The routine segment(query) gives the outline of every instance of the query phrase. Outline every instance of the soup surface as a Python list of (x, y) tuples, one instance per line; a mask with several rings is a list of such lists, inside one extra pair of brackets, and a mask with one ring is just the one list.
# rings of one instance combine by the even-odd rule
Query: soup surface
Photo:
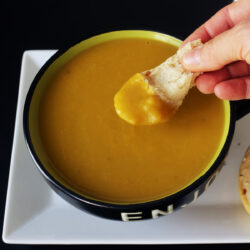
[(114, 109), (113, 100), (114, 95), (131, 75), (154, 67), (176, 52), (177, 47), (160, 41), (141, 39), (121, 39), (100, 44), (81, 53), (64, 66), (53, 79), (43, 96), (40, 109), (40, 131), (43, 143), (57, 173), (78, 192), (100, 200), (122, 203), (144, 202), (160, 198), (175, 193), (195, 180), (203, 173), (211, 159), (215, 154), (221, 139), (224, 126), (224, 103), (213, 95), (202, 95), (196, 89), (192, 89), (177, 113), (169, 122), (151, 126), (133, 126), (118, 117)]

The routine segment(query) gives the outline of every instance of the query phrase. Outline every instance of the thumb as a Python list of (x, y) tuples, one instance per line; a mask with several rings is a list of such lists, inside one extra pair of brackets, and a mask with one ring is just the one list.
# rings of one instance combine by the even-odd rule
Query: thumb
[(199, 49), (195, 49), (185, 54), (182, 60), (183, 66), (188, 70), (196, 72), (201, 71), (212, 71), (217, 70), (230, 63), (236, 61), (241, 60), (245, 60), (250, 65), (250, 19), (235, 26), (231, 29), (224, 32), (212, 39), (206, 43)]

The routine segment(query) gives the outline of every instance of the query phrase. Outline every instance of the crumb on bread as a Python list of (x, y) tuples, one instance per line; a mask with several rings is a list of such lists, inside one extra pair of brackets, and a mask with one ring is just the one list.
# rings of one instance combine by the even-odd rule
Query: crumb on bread
[(150, 70), (143, 72), (144, 76), (148, 81), (151, 86), (155, 89), (155, 91), (162, 99), (173, 107), (177, 109), (182, 103), (190, 88), (194, 87), (194, 82), (196, 77), (202, 73), (193, 73), (185, 69), (182, 65), (181, 60), (184, 54), (192, 50), (192, 49), (200, 47), (202, 43), (200, 39), (193, 41), (188, 43), (183, 47), (178, 50), (177, 53), (170, 57), (160, 65)]

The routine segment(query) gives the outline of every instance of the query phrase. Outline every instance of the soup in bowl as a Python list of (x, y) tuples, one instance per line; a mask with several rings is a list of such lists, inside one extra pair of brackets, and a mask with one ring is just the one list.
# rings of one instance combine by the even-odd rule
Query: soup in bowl
[(24, 111), (24, 130), (29, 150), (38, 168), (52, 188), (70, 203), (84, 210), (106, 218), (126, 221), (153, 218), (168, 214), (179, 208), (184, 207), (198, 197), (210, 184), (216, 175), (227, 152), (232, 138), (234, 127), (234, 116), (230, 102), (221, 100), (212, 95), (204, 95), (193, 88), (176, 114), (169, 122), (150, 126), (134, 126), (120, 119), (114, 108), (113, 97), (127, 79), (136, 72), (141, 72), (156, 66), (175, 53), (182, 41), (165, 34), (152, 31), (132, 30), (128, 31), (117, 31), (101, 34), (87, 39), (67, 49), (58, 51), (42, 68), (34, 79), (27, 96)]

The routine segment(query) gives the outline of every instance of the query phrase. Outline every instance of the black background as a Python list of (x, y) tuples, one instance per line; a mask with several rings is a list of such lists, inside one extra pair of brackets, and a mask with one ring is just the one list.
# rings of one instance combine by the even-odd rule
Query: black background
[[(155, 30), (164, 32), (184, 40), (192, 31), (204, 22), (217, 11), (231, 1), (222, 0), (184, 1), (186, 0), (144, 1), (119, 0), (113, 1), (93, 1), (84, 0), (76, 2), (74, 1), (52, 1), (48, 2), (39, 0), (34, 1), (5, 1), (1, 2), (0, 13), (1, 25), (1, 62), (3, 63), (1, 69), (1, 96), (0, 100), (1, 114), (1, 136), (0, 140), (1, 150), (1, 163), (0, 208), (1, 235), (2, 233), (2, 227), (10, 160), (14, 128), (16, 107), (20, 72), (22, 54), (25, 50), (36, 49), (59, 49), (78, 41), (83, 37), (90, 36), (94, 33), (113, 30), (138, 28)], [(124, 249), (128, 247), (124, 246), (63, 246), (40, 246), (10, 245), (4, 244), (1, 240), (0, 249), (46, 249), (83, 248), (93, 249), (97, 248), (102, 249)], [(182, 246), (167, 246), (172, 248), (180, 249)], [(197, 245), (191, 247), (197, 249), (202, 246)], [(138, 249), (144, 249), (144, 246), (137, 246)], [(157, 246), (147, 246), (147, 248), (154, 248)], [(240, 246), (245, 248), (247, 245), (241, 244)], [(158, 248), (166, 248), (166, 246), (158, 246)], [(220, 245), (216, 247), (224, 247)]]

